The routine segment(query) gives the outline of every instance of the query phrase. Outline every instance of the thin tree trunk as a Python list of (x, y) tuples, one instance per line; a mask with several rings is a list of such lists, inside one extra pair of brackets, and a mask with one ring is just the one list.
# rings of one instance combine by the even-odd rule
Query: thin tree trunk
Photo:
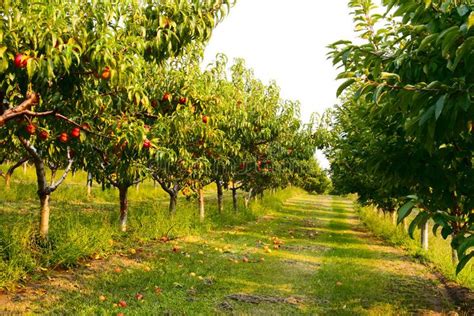
[(45, 167), (43, 161), (39, 157), (33, 158), (37, 179), (38, 194), (40, 201), (40, 222), (39, 231), (41, 239), (46, 239), (48, 235), (49, 231), (49, 221), (50, 209), (49, 204), (50, 192), (48, 192), (48, 186), (46, 176)]
[(403, 226), (403, 230), (406, 232), (408, 232), (408, 225), (407, 218), (404, 218), (402, 221)]
[(39, 194), (40, 198), (40, 207), (41, 205), (40, 214), (40, 225), (39, 229), (40, 233), (40, 237), (43, 239), (46, 239), (48, 235), (49, 231), (49, 226), (50, 208), (49, 204), (50, 196), (49, 194)]
[(136, 190), (138, 193), (140, 189), (140, 185), (138, 182), (136, 185)]
[(177, 199), (177, 193), (174, 192), (173, 194), (169, 194), (170, 196), (169, 211), (170, 215), (174, 215), (176, 213)]
[(92, 186), (93, 180), (92, 173), (88, 172), (87, 177), (87, 197), (90, 197), (91, 195)]
[(451, 249), (451, 257), (453, 265), (453, 266), (457, 266), (457, 265), (459, 262), (457, 251), (455, 249)]
[(124, 185), (119, 187), (120, 208), (120, 228), (122, 232), (126, 232), (127, 231), (127, 227), (128, 207), (128, 186)]
[(428, 221), (422, 226), (421, 231), (421, 245), (422, 249), (427, 251), (429, 247), (428, 237), (429, 229), (429, 225)]
[(51, 174), (50, 185), (53, 185), (54, 183), (57, 169), (52, 168), (51, 170)]
[(27, 169), (27, 162), (24, 162), (23, 165), (23, 171), (24, 175), (26, 175)]
[(245, 209), (246, 208), (247, 210), (249, 206), (249, 202), (252, 197), (252, 189), (250, 189), (248, 193), (244, 198)]
[(202, 187), (198, 192), (199, 198), (199, 216), (201, 221), (204, 221), (205, 217), (205, 212), (204, 195)]
[(217, 196), (218, 208), (218, 212), (221, 213), (223, 212), (223, 186), (221, 181), (219, 179), (217, 182), (216, 180), (217, 190)]
[(9, 188), (10, 190), (11, 182), (11, 174), (9, 174), (8, 171), (5, 175), (5, 183), (7, 191)]
[(233, 207), (234, 211), (237, 211), (238, 209), (238, 204), (237, 193), (237, 189), (235, 188), (230, 189), (232, 190)]
[(394, 210), (392, 210), (391, 213), (392, 221), (393, 225), (395, 225), (396, 227), (397, 223), (397, 212)]

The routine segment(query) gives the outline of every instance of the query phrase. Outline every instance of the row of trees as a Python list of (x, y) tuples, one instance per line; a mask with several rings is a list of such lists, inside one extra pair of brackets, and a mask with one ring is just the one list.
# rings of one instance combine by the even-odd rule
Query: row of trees
[(409, 227), (410, 235), (418, 227), (423, 228), (423, 240), (427, 235), (427, 225), (430, 220), (434, 223), (433, 232), (439, 232), (445, 238), (452, 237), (453, 258), (459, 257), (457, 272), (461, 270), (474, 255), (474, 169), (474, 126), (474, 13), (471, 1), (431, 0), (385, 0), (386, 14), (374, 13), (375, 7), (371, 0), (352, 0), (350, 4), (363, 43), (357, 45), (347, 41), (341, 41), (331, 45), (330, 57), (342, 70), (337, 78), (347, 80), (340, 86), (341, 104), (326, 114), (324, 119), (326, 148), (330, 160), (333, 185), (339, 193), (357, 193), (361, 202), (373, 204), (388, 212), (398, 211), (398, 223), (402, 221), (416, 208), (416, 214)]
[[(0, 39), (0, 87), (2, 104), (0, 111), (0, 160), (12, 162), (14, 167), (27, 160), (35, 166), (41, 211), (40, 234), (45, 239), (49, 231), (50, 196), (61, 184), (71, 170), (84, 170), (105, 187), (118, 188), (120, 203), (120, 225), (123, 232), (127, 229), (128, 189), (149, 177), (157, 182), (170, 196), (170, 214), (176, 211), (178, 193), (200, 196), (200, 217), (204, 217), (203, 187), (212, 183), (217, 185), (219, 211), (223, 211), (223, 189), (230, 189), (237, 209), (237, 190), (247, 191), (247, 199), (262, 193), (266, 189), (282, 187), (292, 183), (303, 185), (307, 179), (301, 170), (312, 164), (312, 191), (324, 190), (328, 183), (323, 172), (314, 166), (315, 139), (312, 122), (303, 126), (300, 120), (298, 103), (281, 99), (275, 82), (267, 85), (256, 79), (241, 59), (229, 69), (226, 57), (221, 55), (203, 71), (199, 66), (204, 45), (216, 23), (220, 21), (232, 5), (227, 1), (124, 1), (111, 2), (45, 1), (24, 2), (14, 5), (7, 0), (0, 9)], [(46, 167), (65, 172), (55, 181), (46, 181)]]

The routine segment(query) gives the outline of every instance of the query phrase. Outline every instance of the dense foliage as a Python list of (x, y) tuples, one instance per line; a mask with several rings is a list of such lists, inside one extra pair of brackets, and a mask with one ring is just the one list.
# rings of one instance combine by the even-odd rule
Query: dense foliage
[[(257, 79), (240, 59), (230, 69), (225, 56), (217, 56), (217, 60), (203, 71), (200, 67), (203, 49), (215, 25), (225, 16), (232, 5), (231, 1), (139, 0), (105, 1), (26, 1), (16, 4), (5, 0), (0, 7), (0, 161), (16, 166), (18, 161), (30, 160), (35, 166), (41, 207), (40, 236), (46, 240), (49, 229), (49, 198), (72, 170), (84, 170), (104, 188), (114, 187), (119, 190), (121, 231), (126, 231), (129, 212), (128, 189), (148, 178), (154, 179), (169, 195), (171, 216), (176, 212), (178, 192), (188, 196), (200, 195), (200, 215), (204, 217), (202, 189), (214, 181), (217, 185), (218, 201), (221, 210), (223, 189), (232, 188), (235, 209), (237, 189), (244, 189), (250, 198), (271, 188), (283, 187), (305, 175), (301, 167), (312, 158), (316, 144), (312, 136), (313, 124), (302, 125), (299, 116), (298, 102), (281, 100), (277, 84), (266, 85)], [(47, 182), (46, 171), (48, 167), (55, 171), (61, 168), (65, 172), (57, 179)], [(311, 176), (323, 176), (313, 160)]]
[(354, 44), (348, 41), (340, 41), (331, 45), (331, 59), (342, 69), (338, 78), (347, 80), (339, 87), (338, 95), (343, 94), (342, 104), (326, 116), (328, 123), (334, 126), (328, 143), (334, 187), (341, 192), (357, 192), (363, 202), (375, 204), (389, 211), (399, 208), (399, 223), (416, 208), (417, 214), (410, 226), (410, 234), (417, 226), (422, 228), (429, 219), (434, 221), (434, 232), (440, 229), (443, 238), (452, 237), (452, 245), (459, 257), (458, 272), (474, 255), (474, 211), (474, 168), (473, 106), (474, 72), (474, 8), (471, 1), (436, 0), (431, 1), (413, 0), (385, 0), (386, 14), (376, 14), (371, 0), (354, 0), (349, 3), (352, 8), (357, 30), (361, 32), (362, 44)]

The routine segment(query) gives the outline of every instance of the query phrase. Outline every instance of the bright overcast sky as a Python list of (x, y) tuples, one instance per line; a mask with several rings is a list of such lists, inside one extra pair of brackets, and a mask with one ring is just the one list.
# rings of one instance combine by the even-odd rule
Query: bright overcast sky
[[(225, 53), (231, 62), (234, 58), (244, 58), (248, 67), (252, 68), (256, 76), (265, 82), (275, 79), (281, 90), (281, 96), (286, 99), (299, 100), (301, 104), (301, 113), (304, 121), (308, 119), (311, 113), (316, 112), (321, 113), (336, 103), (336, 92), (338, 84), (335, 80), (337, 73), (331, 62), (327, 58), (327, 45), (341, 39), (354, 39), (352, 19), (347, 6), (347, 0), (321, 1), (309, 0), (238, 0), (236, 6), (232, 8), (230, 13), (214, 32), (206, 50), (205, 59), (206, 64), (214, 59), (217, 53)], [(319, 153), (318, 158), (323, 168), (328, 168), (328, 164)]]

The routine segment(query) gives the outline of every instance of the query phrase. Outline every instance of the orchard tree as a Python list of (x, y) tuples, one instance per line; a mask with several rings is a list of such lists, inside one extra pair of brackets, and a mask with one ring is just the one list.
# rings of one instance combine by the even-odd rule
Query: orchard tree
[[(388, 0), (382, 1), (387, 7), (387, 15), (372, 14), (374, 6), (371, 0), (352, 0), (349, 5), (354, 9), (355, 21), (365, 43), (357, 45), (347, 41), (341, 41), (331, 45), (331, 56), (334, 62), (342, 67), (339, 77), (347, 79), (339, 89), (338, 94), (351, 85), (357, 87), (352, 97), (372, 103), (370, 114), (375, 117), (390, 117), (396, 119), (407, 147), (414, 151), (416, 156), (424, 154), (431, 174), (421, 172), (416, 176), (398, 177), (401, 184), (417, 181), (414, 186), (408, 185), (412, 191), (409, 202), (399, 209), (399, 222), (416, 207), (419, 212), (413, 221), (411, 227), (424, 226), (430, 218), (435, 222), (435, 231), (440, 227), (444, 238), (452, 236), (452, 246), (459, 256), (458, 273), (473, 256), (474, 188), (471, 180), (474, 174), (472, 166), (474, 147), (472, 134), (473, 128), (474, 107), (472, 102), (474, 85), (473, 69), (474, 65), (474, 15), (471, 0), (460, 1), (440, 0), (434, 1), (408, 0)], [(414, 171), (419, 160), (390, 161), (391, 164), (405, 164)]]
[[(230, 5), (228, 0), (212, 1), (134, 1), (92, 2), (44, 0), (15, 3), (4, 1), (0, 7), (0, 32), (1, 36), (0, 57), (0, 135), (3, 140), (5, 134), (18, 135), (25, 122), (36, 124), (38, 133), (46, 132), (30, 138), (19, 136), (19, 142), (32, 157), (38, 178), (38, 192), (41, 202), (42, 216), (41, 223), (47, 223), (49, 211), (49, 195), (53, 190), (44, 186), (44, 150), (38, 150), (41, 138), (58, 139), (59, 143), (50, 144), (47, 151), (57, 152), (66, 160), (70, 161), (67, 156), (70, 133), (77, 134), (76, 128), (88, 135), (87, 142), (95, 143), (107, 141), (109, 135), (100, 134), (102, 126), (84, 125), (82, 121), (100, 116), (102, 125), (110, 126), (124, 111), (132, 102), (137, 102), (145, 107), (149, 105), (146, 92), (139, 84), (143, 81), (143, 75), (140, 71), (145, 63), (159, 64), (180, 53), (186, 45), (207, 40), (217, 22), (224, 17)], [(41, 235), (46, 238), (47, 228), (41, 228)], [(131, 138), (136, 139), (143, 130), (139, 130)], [(15, 145), (8, 143), (8, 147)]]

